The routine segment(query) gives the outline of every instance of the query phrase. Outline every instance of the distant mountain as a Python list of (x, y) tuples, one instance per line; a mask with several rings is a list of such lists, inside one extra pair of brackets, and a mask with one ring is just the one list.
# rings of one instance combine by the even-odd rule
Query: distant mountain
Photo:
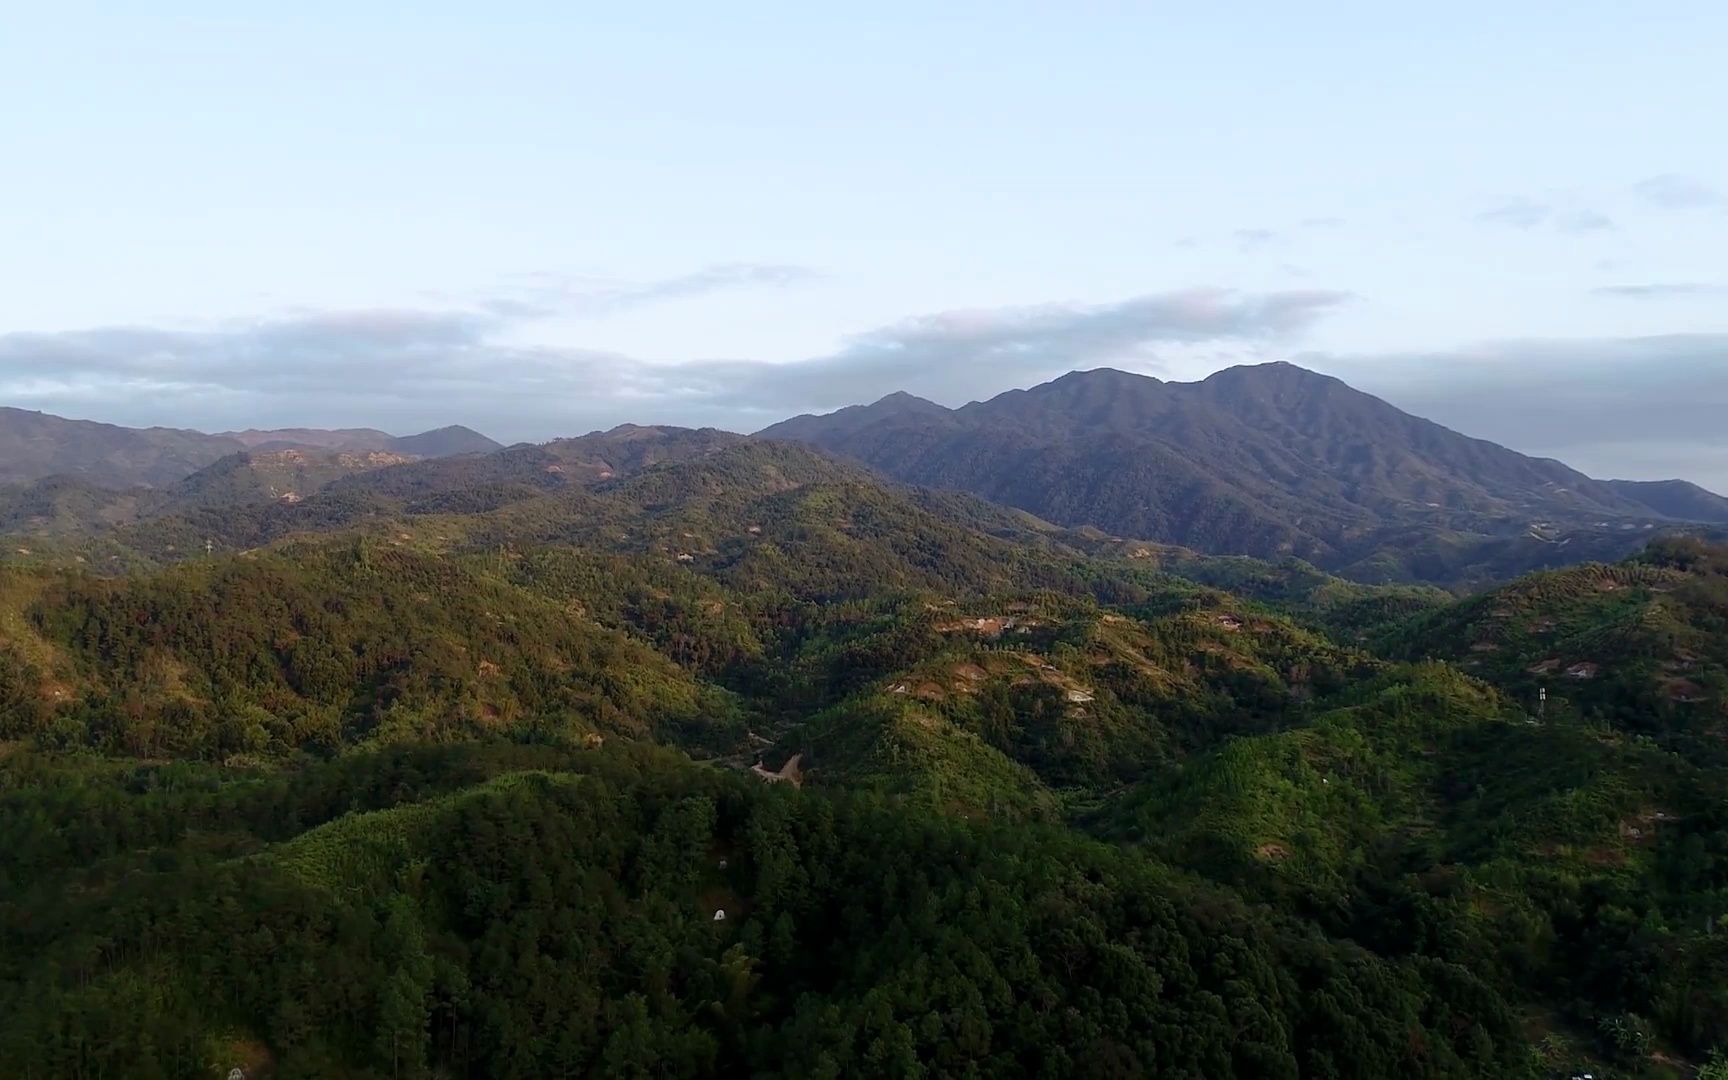
[(458, 425), (451, 425), (413, 435), (396, 438), (380, 449), (395, 453), (427, 458), (437, 458), (468, 454), (483, 454), (502, 449), (503, 444), (469, 428)]
[(384, 450), (396, 439), (387, 433), (374, 429), (323, 429), (291, 428), (287, 429), (251, 429), (218, 433), (218, 437), (233, 439), (252, 449), (312, 448), (365, 450)]
[(36, 541), (88, 536), (157, 519), (201, 514), (217, 520), (247, 514), (262, 504), (280, 504), (284, 509), (313, 496), (340, 479), (417, 460), (409, 456), (385, 451), (337, 451), (297, 448), (274, 450), (256, 449), (229, 455), (176, 482), (155, 488), (135, 487), (122, 490), (101, 487), (74, 476), (58, 474), (20, 485), (0, 486), (0, 535), (19, 538), (27, 548)]
[(813, 442), (840, 434), (853, 434), (885, 421), (912, 418), (925, 418), (937, 424), (950, 415), (949, 410), (935, 403), (904, 392), (895, 392), (869, 405), (849, 406), (828, 414), (799, 416), (782, 422), (760, 434), (783, 440)]
[(379, 451), (416, 457), (433, 458), (466, 454), (490, 453), (503, 448), (503, 444), (462, 425), (453, 425), (399, 438), (375, 429), (304, 429), (251, 430), (222, 433), (220, 437), (232, 438), (253, 449), (276, 450), (291, 448), (318, 448), (351, 452)]
[(1603, 483), (1624, 497), (1634, 500), (1656, 513), (1673, 518), (1718, 523), (1728, 523), (1728, 499), (1710, 492), (1695, 484), (1683, 480), (1649, 481), (1610, 480)]
[(1423, 420), (1334, 379), (1288, 363), (1229, 368), (1197, 383), (1172, 383), (1109, 369), (1072, 373), (1048, 383), (951, 410), (904, 394), (825, 416), (802, 416), (762, 430), (758, 437), (802, 441), (864, 462), (899, 480), (971, 492), (1068, 526), (1092, 525), (1119, 535), (1177, 544), (1203, 551), (1275, 558), (1293, 555), (1369, 579), (1451, 580), (1495, 571), (1478, 566), (1474, 546), (1492, 540), (1519, 550), (1492, 554), (1520, 571), (1567, 560), (1551, 547), (1578, 530), (1609, 531), (1601, 553), (1615, 558), (1641, 543), (1644, 524), (1721, 520), (1728, 503), (1689, 485), (1632, 485), (1596, 481), (1558, 462), (1529, 457)]
[[(519, 445), (491, 453), (420, 460), (385, 451), (255, 450), (231, 455), (178, 482), (162, 488), (113, 491), (61, 476), (0, 489), (0, 533), (13, 548), (41, 554), (50, 540), (99, 557), (106, 570), (123, 570), (145, 562), (172, 562), (201, 551), (208, 540), (219, 549), (255, 547), (294, 533), (324, 532), (405, 514), (414, 517), (487, 514), (530, 503), (523, 513), (544, 516), (554, 529), (567, 532), (594, 512), (586, 493), (668, 466), (692, 465), (689, 474), (666, 474), (653, 481), (652, 504), (713, 496), (738, 482), (699, 466), (732, 450), (762, 459), (761, 481), (772, 491), (817, 467), (827, 474), (867, 477), (866, 471), (801, 447), (766, 444), (712, 429), (625, 427), (540, 445)], [(991, 521), (988, 529), (998, 536), (1007, 529), (1001, 521)], [(667, 488), (677, 476), (693, 488)]]
[(61, 473), (107, 487), (157, 486), (174, 482), (228, 454), (246, 449), (237, 439), (186, 430), (163, 428), (134, 429), (90, 421), (66, 419), (39, 412), (0, 407), (0, 483), (26, 483)]
[(491, 453), (502, 445), (466, 427), (452, 426), (399, 438), (374, 429), (301, 429), (251, 430), (213, 434), (172, 428), (136, 429), (84, 420), (72, 420), (38, 412), (0, 407), (0, 484), (26, 484), (52, 476), (71, 476), (103, 488), (162, 487), (175, 483), (229, 455), (249, 450), (270, 451), (309, 449), (355, 453), (378, 452), (418, 458)]
[(715, 430), (625, 425), (605, 431), (538, 444), (520, 444), (487, 454), (431, 458), (342, 481), (331, 488), (336, 492), (403, 498), (446, 498), (464, 503), (463, 510), (476, 509), (475, 500), (508, 501), (574, 485), (586, 485), (625, 476), (655, 464), (692, 459), (746, 441), (744, 436)]
[(321, 490), (339, 479), (417, 460), (407, 455), (379, 450), (351, 452), (323, 450), (285, 449), (250, 451), (228, 456), (173, 485), (156, 497), (163, 513), (197, 508), (217, 508), (272, 501), (297, 502)]

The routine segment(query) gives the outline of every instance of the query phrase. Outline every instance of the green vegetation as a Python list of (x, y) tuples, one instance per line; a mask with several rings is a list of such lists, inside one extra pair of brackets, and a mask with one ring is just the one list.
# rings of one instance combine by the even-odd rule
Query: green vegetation
[(1724, 776), (1657, 749), (1569, 725), (1536, 725), (1487, 689), (1444, 666), (1432, 665), (1370, 682), (1302, 728), (1263, 738), (1232, 741), (1186, 765), (1173, 783), (1134, 791), (1102, 813), (1102, 830), (1316, 922), (1388, 955), (1435, 955), (1461, 962), (1510, 996), (1563, 1004), (1580, 1018), (1635, 1017), (1642, 1027), (1702, 1050), (1721, 1042), (1728, 1013), (1728, 951), (1714, 930), (1728, 896), (1728, 837), (1718, 832)]
[(960, 495), (898, 490), (796, 447), (638, 428), (560, 445), (358, 471), (293, 504), (224, 494), (202, 509), (68, 535), (0, 565), (0, 1060), (17, 1076), (250, 1076), (720, 1075), (1601, 1076), (1689, 1076), (1728, 1044), (1728, 759), (1722, 752), (1728, 645), (1728, 553), (1692, 541), (1661, 542), (1629, 562), (1539, 574), (1476, 597), (1346, 583), (1302, 562), (1219, 558), (1070, 531)]
[(469, 738), (496, 731), (646, 734), (738, 725), (734, 704), (646, 645), (580, 616), (563, 605), (451, 562), (397, 549), (376, 550), (363, 539), (351, 546), (297, 546), (270, 555), (186, 566), (152, 577), (116, 580), (65, 574), (9, 587), (34, 596), (15, 624), (23, 631), (0, 656), (0, 692), (13, 700), (0, 736), (36, 735), (54, 745), (87, 746), (138, 756), (279, 756), (299, 749), (325, 753), (367, 742)]
[(1626, 732), (1648, 735), (1691, 755), (1722, 759), (1723, 735), (1728, 733), (1728, 553), (1691, 539), (1656, 542), (1638, 557), (1617, 565), (1588, 564), (1533, 576), (1417, 619), (1386, 635), (1382, 645), (1388, 653), (1442, 657), (1508, 688), (1531, 706), (1546, 689), (1551, 712)]
[[(826, 799), (680, 763), (657, 753), (476, 748), (381, 755), (300, 771), (273, 784), (290, 814), (311, 810), (332, 781), (362, 786), (411, 769), (429, 794), (382, 811), (339, 818), (272, 845), (242, 815), (213, 836), (190, 829), (236, 799), (225, 776), (205, 770), (68, 777), (32, 760), (9, 762), (8, 831), (28, 846), (76, 804), (102, 801), (127, 784), (139, 809), (185, 826), (177, 841), (73, 867), (41, 859), (31, 868), (39, 886), (5, 908), (0, 1046), (14, 1076), (187, 1075), (236, 1059), (279, 1076), (476, 1074), (636, 1076), (738, 1072), (766, 1075), (1046, 1074), (1335, 1077), (1511, 1075), (1525, 1064), (1511, 1016), (1490, 990), (1462, 968), (1423, 958), (1385, 959), (1058, 828), (989, 828), (858, 799)], [(493, 779), (440, 796), (480, 761)], [(46, 879), (78, 887), (69, 905), (41, 886)], [(531, 761), (551, 772), (503, 771)]]

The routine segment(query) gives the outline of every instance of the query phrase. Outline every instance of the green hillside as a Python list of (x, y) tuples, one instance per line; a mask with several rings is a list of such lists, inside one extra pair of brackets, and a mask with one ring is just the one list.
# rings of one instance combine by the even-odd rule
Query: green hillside
[(1626, 730), (1683, 742), (1696, 750), (1715, 752), (1728, 732), (1728, 554), (1694, 541), (1675, 540), (1655, 544), (1637, 558), (1615, 565), (1590, 564), (1533, 576), (1416, 619), (1386, 636), (1385, 648), (1401, 654), (1443, 657), (1504, 687), (1530, 705), (1546, 689), (1551, 710)]
[[(1484, 687), (1443, 666), (1433, 665), (1373, 682), (1298, 729), (1259, 739), (1234, 741), (1189, 763), (1172, 782), (1135, 790), (1101, 812), (1096, 828), (1287, 910), (1304, 911), (1329, 930), (1393, 955), (1438, 953), (1456, 959), (1510, 995), (1562, 1003), (1603, 1030), (1636, 1029), (1647, 1045), (1658, 1031), (1711, 1044), (1728, 1014), (1728, 951), (1713, 931), (1723, 902), (1728, 841), (1720, 832), (1723, 775), (1651, 746), (1575, 726), (1537, 723)], [(1550, 1031), (1554, 1045), (1577, 1041)]]
[[(1728, 1041), (1728, 776), (1718, 702), (1728, 647), (1723, 551), (1686, 541), (1657, 544), (1634, 560), (1536, 575), (1474, 597), (1344, 582), (1295, 559), (1266, 564), (1072, 531), (962, 495), (898, 488), (796, 446), (633, 430), (559, 448), (389, 466), (344, 477), (299, 502), (220, 497), (198, 512), (81, 528), (0, 563), (0, 1053), (22, 1075), (482, 1075), (1004, 1075), (1684, 1077)], [(209, 557), (184, 544), (220, 525)]]
[[(69, 905), (36, 888), (4, 908), (0, 1046), (18, 1075), (197, 1075), (208, 1061), (279, 1075), (591, 1074), (634, 1076), (747, 1072), (756, 1075), (1075, 1074), (1426, 1076), (1508, 1075), (1524, 1064), (1510, 1013), (1465, 969), (1421, 958), (1383, 959), (1125, 853), (1046, 827), (993, 828), (859, 800), (834, 801), (686, 765), (654, 753), (535, 751), (376, 755), (341, 768), (349, 785), (415, 768), (424, 786), (390, 807), (289, 831), (238, 815), (207, 834), (236, 784), (265, 785), (290, 814), (310, 809), (336, 766), (319, 766), (281, 781), (228, 781), (210, 772), (149, 770), (78, 781), (28, 759), (7, 763), (9, 851), (52, 829), (53, 814), (118, 798), (183, 830), (154, 856), (109, 838), (111, 855), (86, 868), (38, 858), (32, 873), (81, 884)], [(452, 782), (479, 757), (493, 778), (473, 787)]]
[(326, 752), (377, 741), (467, 738), (502, 732), (685, 734), (694, 739), (737, 739), (741, 725), (733, 702), (645, 644), (476, 568), (360, 541), (349, 544), (298, 545), (266, 555), (194, 564), (144, 577), (112, 579), (75, 574), (0, 573), (0, 591), (17, 602), (0, 645), (0, 701), (6, 702), (3, 735), (141, 756), (285, 755), (299, 749)]

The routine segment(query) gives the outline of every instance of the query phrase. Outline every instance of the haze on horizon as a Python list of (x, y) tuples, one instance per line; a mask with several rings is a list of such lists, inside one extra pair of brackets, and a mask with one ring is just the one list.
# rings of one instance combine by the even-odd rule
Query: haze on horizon
[(1728, 8), (1687, 0), (1637, 15), (1605, 6), (1455, 4), (1428, 16), (1366, 3), (1192, 7), (878, 4), (857, 18), (797, 5), (428, 5), (411, 21), (320, 2), (252, 14), (205, 2), (128, 12), (68, 3), (13, 11), (0, 42), (0, 95), (0, 138), (24, 167), (7, 170), (0, 217), (0, 404), (125, 424), (191, 427), (366, 426), (406, 432), (461, 422), (506, 441), (572, 434), (625, 422), (703, 424), (741, 431), (906, 390), (950, 406), (1099, 365), (1185, 380), (1237, 363), (1290, 358), (1459, 430), (1611, 478), (1683, 478), (1728, 491), (1728, 140), (1708, 137), (1728, 96)]

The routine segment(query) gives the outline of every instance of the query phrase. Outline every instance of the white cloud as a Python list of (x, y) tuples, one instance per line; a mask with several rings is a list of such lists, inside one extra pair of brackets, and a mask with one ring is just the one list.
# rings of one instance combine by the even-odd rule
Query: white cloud
[(485, 310), (506, 319), (524, 319), (559, 315), (598, 316), (670, 301), (741, 288), (790, 286), (816, 280), (822, 275), (814, 269), (792, 264), (720, 263), (683, 275), (647, 282), (609, 282), (545, 272), (518, 275), (519, 284), (503, 296), (489, 297), (480, 303)]
[(1659, 283), (1627, 284), (1597, 287), (1590, 291), (1596, 295), (1630, 299), (1662, 299), (1693, 296), (1710, 296), (1728, 294), (1728, 287), (1702, 283)]
[(1555, 457), (1594, 474), (1636, 479), (1684, 478), (1728, 492), (1728, 423), (1728, 334), (1680, 334), (1643, 337), (1506, 341), (1447, 351), (1379, 356), (1305, 356), (1296, 360), (1324, 369), (1413, 413), (1526, 453)]
[[(51, 412), (64, 408), (124, 423), (159, 422), (215, 428), (317, 424), (421, 427), (460, 421), (504, 436), (565, 434), (622, 421), (704, 423), (744, 427), (794, 412), (836, 407), (901, 389), (958, 400), (1077, 368), (1109, 363), (1156, 365), (1155, 349), (1213, 342), (1250, 347), (1291, 340), (1348, 298), (1321, 289), (1248, 294), (1218, 289), (1192, 289), (1097, 305), (1060, 304), (929, 314), (856, 335), (834, 353), (787, 365), (724, 359), (654, 362), (592, 349), (511, 345), (505, 339), (535, 314), (484, 303), (479, 310), (313, 312), (194, 331), (122, 326), (58, 334), (0, 334), (0, 398)], [(708, 288), (713, 282), (693, 277), (656, 287), (660, 294)]]
[(1477, 213), (1474, 220), (1485, 224), (1503, 226), (1529, 231), (1548, 224), (1558, 231), (1577, 235), (1616, 230), (1617, 223), (1605, 214), (1589, 207), (1576, 207), (1564, 210), (1552, 204), (1519, 196), (1499, 206)]
[(1680, 210), (1719, 208), (1728, 207), (1728, 195), (1697, 179), (1677, 174), (1664, 174), (1645, 179), (1633, 185), (1633, 193), (1646, 202), (1665, 209)]
[(1503, 225), (1521, 229), (1531, 229), (1549, 220), (1553, 212), (1550, 206), (1519, 197), (1498, 207), (1477, 213), (1476, 220), (1485, 224)]

